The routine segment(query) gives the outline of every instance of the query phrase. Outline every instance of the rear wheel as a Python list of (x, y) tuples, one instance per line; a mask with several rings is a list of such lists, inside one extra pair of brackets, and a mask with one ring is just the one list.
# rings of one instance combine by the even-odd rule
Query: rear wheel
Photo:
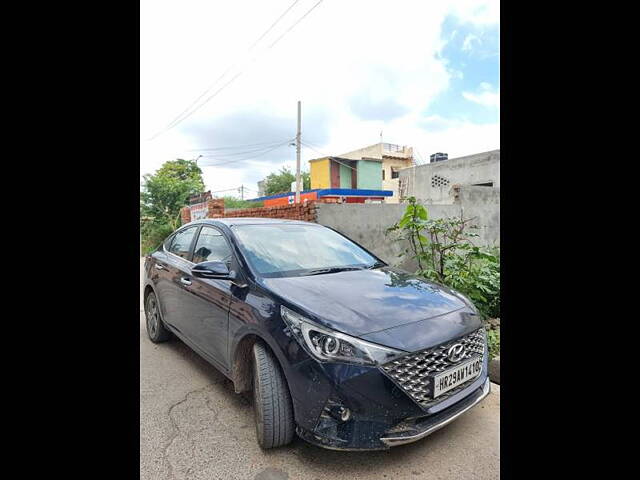
[(273, 448), (285, 445), (292, 441), (295, 429), (292, 403), (286, 380), (278, 363), (271, 352), (261, 342), (253, 345), (253, 394), (257, 439), (260, 446), (265, 449)]
[(167, 341), (171, 335), (164, 325), (161, 318), (160, 310), (155, 293), (150, 292), (147, 297), (145, 303), (146, 326), (148, 335), (151, 341), (155, 343), (159, 343)]

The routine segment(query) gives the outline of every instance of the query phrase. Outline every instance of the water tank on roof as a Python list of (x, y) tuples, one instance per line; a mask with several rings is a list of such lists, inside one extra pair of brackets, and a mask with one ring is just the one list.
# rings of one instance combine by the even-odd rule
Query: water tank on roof
[(448, 155), (447, 153), (437, 152), (439, 153), (431, 154), (430, 157), (430, 161), (431, 163), (441, 161), (448, 160)]

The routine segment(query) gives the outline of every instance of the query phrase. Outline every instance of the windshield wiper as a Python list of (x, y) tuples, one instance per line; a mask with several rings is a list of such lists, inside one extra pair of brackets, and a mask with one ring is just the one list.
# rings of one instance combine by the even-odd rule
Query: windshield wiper
[(335, 273), (345, 271), (362, 270), (362, 267), (328, 267), (330, 268), (313, 269), (304, 274), (305, 276), (322, 274)]
[(383, 262), (377, 261), (375, 263), (365, 268), (370, 269), (372, 269), (382, 267), (387, 265)]

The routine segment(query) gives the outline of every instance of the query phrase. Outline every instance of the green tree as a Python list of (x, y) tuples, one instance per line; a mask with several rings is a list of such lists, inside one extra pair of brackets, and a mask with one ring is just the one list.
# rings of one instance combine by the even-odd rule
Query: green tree
[[(291, 183), (296, 181), (295, 174), (287, 167), (282, 167), (279, 172), (274, 172), (270, 174), (265, 178), (264, 189), (265, 195), (271, 195), (289, 192), (291, 191)], [(309, 172), (301, 171), (302, 186), (302, 190), (306, 190), (310, 189), (310, 176)]]
[(177, 159), (178, 160), (165, 162), (155, 174), (148, 174), (144, 176), (144, 185), (141, 194), (141, 202), (140, 209), (141, 217), (145, 217), (156, 222), (165, 223), (176, 228), (180, 223), (179, 210), (188, 203), (188, 198), (192, 195), (203, 193), (204, 187), (201, 169), (197, 166), (196, 162), (191, 160)]
[(144, 175), (144, 182), (140, 197), (141, 240), (143, 253), (147, 253), (157, 247), (162, 240), (180, 225), (180, 209), (187, 205), (189, 196), (202, 193), (205, 189), (201, 170), (194, 161), (181, 159), (165, 162), (160, 169), (153, 174)]

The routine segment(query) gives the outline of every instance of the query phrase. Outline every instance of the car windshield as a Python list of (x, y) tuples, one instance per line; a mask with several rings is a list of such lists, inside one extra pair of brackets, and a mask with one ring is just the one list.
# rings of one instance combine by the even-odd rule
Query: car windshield
[(375, 267), (381, 265), (377, 259), (346, 238), (330, 229), (317, 225), (291, 224), (257, 224), (253, 225), (239, 225), (232, 227), (240, 247), (252, 268), (264, 277), (274, 277), (312, 275)]

